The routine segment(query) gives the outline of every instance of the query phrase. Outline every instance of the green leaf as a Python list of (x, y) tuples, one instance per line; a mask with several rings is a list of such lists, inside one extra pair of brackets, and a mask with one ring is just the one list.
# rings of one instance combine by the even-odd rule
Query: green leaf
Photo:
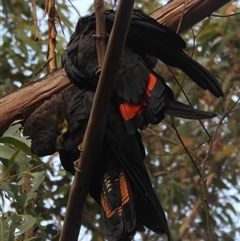
[(47, 239), (47, 235), (45, 231), (46, 230), (46, 226), (44, 226), (40, 223), (44, 220), (42, 217), (37, 217), (36, 219), (37, 221), (36, 222), (41, 233), (41, 237), (42, 239), (40, 240), (46, 240)]
[[(40, 161), (40, 158), (35, 155), (32, 154), (30, 148), (31, 143), (30, 140), (26, 139), (26, 137), (22, 137), (18, 136), (18, 132), (20, 125), (21, 124), (17, 124), (12, 126), (5, 132), (3, 137), (0, 137), (0, 143), (4, 144), (5, 145), (0, 145), (0, 158), (7, 160), (9, 160), (8, 165), (7, 163), (8, 171), (10, 172), (15, 162), (18, 166), (19, 166), (21, 171), (24, 171), (30, 168), (31, 166), (29, 163), (30, 160), (33, 159)], [(29, 157), (24, 154), (30, 155), (32, 158)], [(6, 161), (2, 163), (6, 166)], [(16, 152), (15, 148), (19, 149)]]
[(17, 227), (21, 233), (22, 233), (26, 232), (29, 228), (33, 227), (34, 224), (36, 224), (36, 218), (32, 217), (34, 216), (29, 215), (25, 214), (27, 215), (22, 215), (23, 223)]
[(23, 184), (24, 184), (26, 175), (25, 174), (23, 175), (19, 175), (18, 180), (19, 178), (17, 185), (20, 186)]
[(25, 205), (27, 205), (27, 202), (35, 196), (35, 191), (39, 188), (40, 184), (44, 181), (45, 175), (45, 171), (43, 171), (39, 172), (31, 173), (31, 177), (32, 175), (33, 177), (32, 183), (33, 185), (30, 192), (27, 193), (27, 197), (25, 201)]
[[(0, 145), (0, 158), (2, 159), (9, 160), (13, 157), (12, 156), (17, 152), (8, 146)], [(10, 164), (11, 166), (11, 163), (7, 163)]]
[(28, 163), (30, 159), (23, 155), (23, 153), (19, 150), (17, 151), (7, 146), (0, 145), (0, 158), (3, 159), (7, 160), (7, 166), (5, 162), (2, 163), (7, 167), (7, 169), (9, 173), (12, 169), (14, 164), (16, 163), (19, 167), (21, 171), (24, 171), (29, 169), (32, 165), (31, 165)]
[[(0, 157), (3, 161), (2, 162), (7, 169), (7, 171), (9, 174), (16, 163), (22, 172), (29, 169), (32, 165), (31, 166), (28, 162), (30, 159), (22, 155), (23, 154), (19, 151), (21, 150), (16, 151), (13, 149), (7, 146), (0, 146)], [(5, 160), (7, 161), (4, 161)]]
[(4, 213), (2, 217), (0, 217), (0, 230), (1, 240), (4, 241), (14, 240), (14, 233), (16, 228), (17, 218), (17, 214), (13, 212), (7, 212), (9, 213)]
[(9, 144), (15, 145), (14, 146), (19, 148), (24, 151), (24, 153), (31, 155), (32, 154), (30, 149), (31, 143), (29, 140), (25, 140), (23, 139), (25, 138), (21, 137), (5, 136), (4, 137), (0, 137), (0, 143)]
[(64, 176), (68, 174), (66, 173), (68, 172), (62, 170), (58, 171), (58, 173), (60, 176)]
[(15, 197), (12, 201), (17, 203), (18, 206), (24, 208), (24, 204), (26, 199), (26, 195), (25, 193), (21, 193), (19, 196), (19, 186), (14, 182), (15, 183), (10, 183), (9, 185), (9, 189), (12, 191), (15, 196)]
[(234, 208), (234, 207), (231, 203), (227, 203), (226, 207), (230, 210), (231, 210), (233, 214), (237, 215), (237, 207)]
[(1, 183), (0, 181), (0, 187), (2, 194), (3, 197), (3, 193), (4, 191), (6, 194), (4, 194), (5, 197), (7, 195), (7, 198), (10, 199), (14, 200), (15, 198), (15, 193), (13, 192), (12, 191), (7, 183), (2, 181)]
[(21, 126), (21, 124), (14, 124), (18, 122), (19, 121), (14, 121), (16, 122), (13, 122), (11, 126), (4, 132), (3, 136), (18, 136), (20, 135), (16, 133), (18, 133)]

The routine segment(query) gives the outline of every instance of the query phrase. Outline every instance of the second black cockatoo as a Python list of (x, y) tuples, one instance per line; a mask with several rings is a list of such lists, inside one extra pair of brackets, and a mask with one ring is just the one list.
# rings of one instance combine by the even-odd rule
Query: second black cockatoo
[[(167, 65), (179, 68), (202, 88), (209, 91), (218, 98), (224, 95), (219, 84), (215, 77), (202, 66), (187, 55), (183, 50), (186, 46), (184, 40), (177, 34), (166, 27), (160, 24), (152, 18), (139, 10), (134, 10), (125, 45), (117, 74), (116, 84), (114, 89), (113, 98), (117, 101), (129, 133), (131, 134), (136, 132), (138, 128), (142, 129), (151, 123), (155, 124), (160, 122), (163, 118), (162, 111), (165, 106), (170, 106), (174, 101), (174, 96), (172, 91), (166, 84), (164, 79), (153, 71), (158, 59), (162, 60)], [(62, 57), (62, 64), (71, 82), (81, 88), (87, 88), (95, 90), (98, 80), (98, 65), (95, 36), (96, 32), (95, 14), (80, 18), (72, 35), (69, 43)], [(203, 112), (193, 113), (189, 113), (185, 110), (186, 106), (182, 106), (182, 109), (178, 108), (178, 113), (172, 108), (170, 115), (193, 119), (201, 119), (214, 117)], [(106, 23), (106, 34), (110, 34), (113, 24), (115, 16), (115, 11), (111, 10), (105, 11)], [(167, 114), (169, 112), (163, 111)]]
[[(119, 241), (128, 241), (132, 240), (137, 229), (143, 231), (145, 226), (158, 234), (166, 234), (169, 239), (170, 235), (165, 215), (160, 203), (154, 191), (145, 166), (143, 162), (145, 157), (145, 152), (139, 132), (131, 135), (127, 132), (125, 125), (116, 103), (112, 101), (107, 115), (103, 146), (101, 154), (97, 162), (97, 166), (93, 175), (89, 190), (90, 195), (102, 206), (104, 218), (110, 240)], [(62, 165), (68, 171), (74, 174), (75, 172), (73, 163), (78, 159), (80, 152), (78, 145), (82, 143), (88, 120), (94, 96), (93, 92), (85, 90), (80, 90), (76, 87), (72, 86), (71, 88), (64, 91), (60, 94), (54, 96), (35, 110), (24, 125), (23, 134), (30, 137), (32, 141), (31, 148), (32, 152), (39, 156), (43, 156), (50, 155), (57, 151), (59, 152)]]

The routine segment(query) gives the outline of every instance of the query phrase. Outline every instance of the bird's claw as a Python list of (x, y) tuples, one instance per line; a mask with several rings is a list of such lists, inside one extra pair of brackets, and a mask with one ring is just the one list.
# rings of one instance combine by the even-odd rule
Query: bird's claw
[(81, 153), (83, 150), (82, 143), (80, 143), (78, 147), (78, 149)]
[(75, 162), (73, 163), (75, 171), (79, 172), (83, 172), (79, 169), (78, 168), (78, 160), (75, 160), (77, 161), (73, 161)]
[[(83, 172), (79, 169), (78, 168), (78, 163), (79, 159), (73, 162), (73, 163), (75, 171), (79, 172)], [(78, 148), (80, 152), (80, 155), (83, 149), (82, 146), (82, 143), (80, 143), (78, 147)]]
[(101, 73), (101, 69), (102, 71), (101, 67), (97, 66), (95, 69), (95, 76), (99, 78)]
[(105, 32), (102, 32), (102, 35), (107, 36), (105, 37), (109, 38), (109, 34)]
[(102, 38), (94, 34), (91, 36), (95, 39), (100, 39)]
[[(102, 36), (98, 36), (95, 34), (93, 34), (92, 37), (96, 39), (102, 40), (103, 39)], [(104, 32), (102, 32), (102, 35), (105, 37), (109, 38), (109, 34)]]

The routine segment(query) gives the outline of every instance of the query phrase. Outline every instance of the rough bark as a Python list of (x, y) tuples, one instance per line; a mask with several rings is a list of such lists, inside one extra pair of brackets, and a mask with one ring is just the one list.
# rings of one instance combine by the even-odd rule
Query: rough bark
[(187, 29), (191, 28), (191, 27), (205, 18), (209, 17), (214, 12), (223, 6), (231, 0), (175, 0), (154, 11), (154, 12), (150, 15), (160, 23), (167, 26), (173, 30), (177, 32), (182, 32)]
[(0, 134), (2, 134), (14, 120), (19, 119), (25, 119), (39, 106), (46, 100), (50, 98), (52, 95), (57, 93), (61, 91), (65, 88), (71, 84), (66, 76), (63, 69), (60, 69), (45, 77), (36, 82), (35, 82), (12, 93), (4, 97), (0, 101), (0, 107), (1, 111), (0, 116), (1, 117), (0, 122)]
[[(70, 84), (62, 69), (61, 69), (32, 84), (22, 88), (8, 95), (0, 100), (1, 113), (0, 126), (0, 136), (15, 119), (24, 119), (28, 117), (30, 113), (53, 94), (57, 93), (63, 89), (70, 85)], [(179, 32), (191, 27), (196, 23), (209, 16), (215, 11), (231, 0), (228, 0), (179, 0), (175, 0), (154, 12), (151, 16), (163, 24), (174, 30), (179, 29)], [(179, 21), (181, 22), (180, 27), (179, 27)]]

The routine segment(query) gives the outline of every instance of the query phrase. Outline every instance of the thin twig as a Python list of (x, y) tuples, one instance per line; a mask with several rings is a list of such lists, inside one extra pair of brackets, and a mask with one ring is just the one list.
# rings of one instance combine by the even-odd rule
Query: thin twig
[(235, 13), (226, 15), (224, 15), (213, 14), (210, 16), (217, 17), (218, 17), (222, 18), (235, 16), (240, 14), (240, 12)]
[[(177, 83), (177, 84), (182, 92), (188, 103), (191, 107), (193, 107), (190, 100), (187, 95), (183, 88), (183, 85), (186, 75), (185, 75), (181, 84), (180, 84), (178, 80), (169, 66), (167, 66), (169, 70), (175, 79)], [(209, 138), (211, 137), (207, 130), (203, 124), (201, 120), (198, 120), (200, 124), (204, 130), (208, 137)]]
[(50, 59), (49, 66), (49, 71), (52, 72), (57, 69), (56, 54), (56, 41), (57, 33), (55, 23), (56, 13), (55, 4), (55, 0), (47, 0), (46, 12), (48, 15), (48, 24), (49, 32), (48, 37), (49, 35), (48, 42), (48, 48), (47, 59)]
[[(178, 143), (171, 140), (163, 137), (164, 136), (161, 136), (151, 129), (149, 128), (145, 129), (150, 132), (151, 132), (151, 134), (142, 136), (142, 139), (145, 139), (152, 136), (153, 135), (155, 136), (164, 142), (172, 144), (179, 147), (183, 148), (183, 146)], [(204, 141), (198, 145), (188, 150), (191, 154), (195, 155), (198, 159), (203, 160), (199, 157), (200, 156), (193, 151), (199, 148), (203, 145), (207, 143), (209, 143), (209, 139)], [(173, 153), (170, 153), (162, 155), (157, 155), (160, 156), (172, 156), (186, 154), (186, 152), (177, 152)], [(176, 135), (176, 131), (171, 128), (171, 129)]]
[(183, 17), (185, 13), (185, 11), (187, 4), (188, 0), (185, 0), (184, 3), (183, 11), (182, 11), (180, 19), (178, 25), (176, 32), (176, 33), (180, 33), (179, 32), (181, 25)]
[[(189, 225), (196, 216), (197, 214), (197, 212), (201, 204), (201, 198), (199, 197), (195, 200), (194, 207), (192, 209), (191, 213), (189, 214), (183, 222), (183, 223), (179, 229), (179, 238), (184, 238), (184, 236), (188, 230), (189, 226)], [(210, 173), (207, 178), (207, 187), (209, 187), (212, 182), (215, 175), (215, 173)]]
[(35, 41), (38, 41), (39, 33), (38, 23), (37, 19), (36, 4), (35, 0), (31, 0), (32, 8), (33, 12), (32, 10), (34, 25), (35, 37)]
[[(240, 97), (228, 111), (226, 111), (228, 104), (226, 104), (225, 111), (225, 112), (220, 121), (213, 135), (213, 137), (210, 141), (209, 146), (209, 150), (204, 159), (202, 165), (202, 174), (201, 179), (202, 191), (204, 203), (203, 202), (206, 215), (206, 224), (208, 232), (207, 231), (208, 237), (208, 241), (213, 241), (214, 239), (213, 235), (213, 231), (211, 222), (211, 218), (209, 205), (207, 197), (207, 184), (206, 186), (207, 179), (204, 174), (205, 173), (207, 161), (210, 153), (213, 146), (213, 144), (219, 129), (224, 119), (229, 115), (240, 99)], [(233, 89), (233, 87), (231, 90), (232, 93)], [(231, 93), (230, 96), (232, 96)]]
[(182, 146), (185, 150), (192, 162), (200, 178), (202, 175), (197, 165), (191, 155), (189, 151), (182, 140), (182, 139), (176, 127), (173, 117), (171, 115), (171, 117), (173, 124), (174, 127), (178, 138), (180, 141), (182, 145)]
[(153, 176), (156, 177), (163, 176), (176, 172), (185, 167), (185, 165), (178, 165), (176, 166), (175, 166), (169, 170), (165, 170), (154, 173)]
[(68, 0), (71, 5), (77, 13), (80, 18), (81, 16), (81, 15), (75, 6), (73, 5), (71, 0)]

